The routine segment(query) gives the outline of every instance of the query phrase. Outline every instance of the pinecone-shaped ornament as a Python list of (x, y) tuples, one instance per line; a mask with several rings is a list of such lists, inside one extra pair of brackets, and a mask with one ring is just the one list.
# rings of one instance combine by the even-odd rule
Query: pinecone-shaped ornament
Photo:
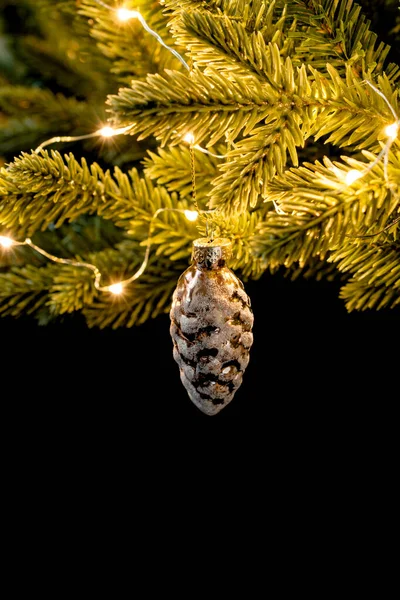
[(180, 277), (175, 290), (170, 313), (171, 323), (170, 331), (173, 342), (173, 356), (179, 366), (181, 379), (193, 403), (203, 412), (208, 415), (215, 415), (232, 400), (236, 391), (241, 386), (243, 374), (249, 362), (249, 352), (253, 342), (252, 328), (253, 324), (253, 315), (250, 305), (250, 300), (245, 291), (242, 283), (225, 264), (231, 253), (231, 243), (228, 239), (220, 238), (210, 241), (206, 238), (201, 238), (194, 241), (193, 245), (192, 264)]

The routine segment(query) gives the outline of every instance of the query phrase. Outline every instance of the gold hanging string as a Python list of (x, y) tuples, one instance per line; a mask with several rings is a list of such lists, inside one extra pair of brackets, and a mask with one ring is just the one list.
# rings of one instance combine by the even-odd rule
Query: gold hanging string
[(206, 231), (206, 237), (213, 241), (213, 236), (214, 232), (210, 227), (208, 211), (204, 211), (200, 210), (197, 199), (196, 178), (195, 155), (194, 150), (195, 148), (193, 136), (192, 135), (189, 141), (190, 165), (191, 171), (192, 193), (192, 200), (195, 207), (199, 215), (204, 215)]

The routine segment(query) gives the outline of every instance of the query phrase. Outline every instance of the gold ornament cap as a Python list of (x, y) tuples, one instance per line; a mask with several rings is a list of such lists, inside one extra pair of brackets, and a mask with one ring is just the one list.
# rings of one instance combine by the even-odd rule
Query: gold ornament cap
[(193, 243), (192, 259), (196, 266), (202, 269), (217, 269), (223, 267), (232, 254), (232, 244), (230, 240), (226, 238), (217, 238), (211, 241), (207, 238), (197, 238)]

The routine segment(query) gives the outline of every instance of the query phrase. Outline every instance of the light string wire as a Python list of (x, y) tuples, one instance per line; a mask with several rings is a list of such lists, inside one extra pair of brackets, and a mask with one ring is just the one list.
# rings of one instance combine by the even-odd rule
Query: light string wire
[[(190, 163), (191, 174), (192, 190), (192, 200), (195, 207), (198, 213), (203, 214), (199, 207), (197, 199), (196, 178), (195, 158), (193, 141), (189, 141)], [(204, 211), (205, 216), (206, 236), (208, 238), (210, 237), (211, 241), (213, 241), (213, 231), (210, 235), (209, 226), (209, 217), (208, 213), (212, 211)], [(193, 138), (193, 136), (190, 137)]]
[(157, 217), (164, 212), (175, 212), (183, 215), (190, 221), (196, 221), (198, 217), (199, 213), (206, 213), (212, 211), (193, 211), (169, 207), (163, 207), (156, 210), (152, 216), (150, 221), (146, 247), (144, 258), (140, 267), (133, 275), (128, 278), (106, 286), (101, 286), (101, 280), (103, 276), (100, 270), (92, 263), (57, 257), (32, 242), (31, 238), (27, 238), (23, 241), (16, 241), (9, 237), (0, 235), (0, 246), (4, 249), (9, 249), (15, 246), (28, 246), (49, 260), (55, 263), (69, 265), (75, 267), (89, 269), (94, 273), (94, 287), (101, 292), (110, 292), (116, 295), (121, 294), (126, 286), (139, 278), (144, 272), (148, 265), (152, 243), (151, 239)]
[(194, 149), (199, 151), (203, 153), (211, 156), (215, 158), (222, 159), (227, 157), (227, 154), (222, 154), (224, 155), (214, 153), (205, 148), (204, 148), (197, 144), (194, 144), (193, 147)]
[(167, 45), (161, 37), (157, 32), (150, 28), (143, 16), (139, 11), (126, 9), (122, 7), (118, 8), (115, 8), (105, 3), (100, 0), (94, 0), (97, 4), (119, 15), (119, 20), (126, 21), (132, 18), (136, 18), (141, 24), (146, 31), (150, 34), (166, 49), (175, 56), (188, 71), (190, 71), (190, 67), (179, 53), (173, 48)]
[(134, 125), (130, 125), (125, 127), (117, 129), (114, 129), (111, 127), (106, 126), (100, 129), (95, 132), (77, 136), (55, 136), (46, 140), (39, 145), (34, 151), (37, 154), (44, 148), (49, 145), (56, 143), (67, 142), (72, 142), (84, 140), (99, 137), (109, 138), (114, 136), (123, 134), (129, 131)]

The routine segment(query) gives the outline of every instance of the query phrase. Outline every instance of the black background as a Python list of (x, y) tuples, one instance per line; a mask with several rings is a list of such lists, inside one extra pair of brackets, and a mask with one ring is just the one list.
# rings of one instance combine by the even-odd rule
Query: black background
[(242, 385), (231, 403), (216, 416), (206, 417), (191, 403), (180, 381), (178, 368), (172, 357), (172, 344), (169, 332), (169, 315), (164, 315), (133, 329), (104, 330), (88, 329), (80, 315), (72, 316), (42, 328), (29, 316), (18, 319), (4, 318), (0, 320), (2, 378), (2, 407), (15, 422), (28, 427), (50, 428), (61, 433), (104, 429), (110, 435), (144, 426), (159, 424), (164, 427), (192, 423), (195, 419), (201, 427), (217, 426), (221, 428), (228, 421), (261, 425), (272, 435), (289, 430), (296, 436), (317, 430), (328, 432), (367, 429), (385, 426), (392, 421), (398, 400), (398, 346), (400, 313), (397, 309), (347, 313), (343, 302), (338, 298), (339, 284), (299, 279), (293, 282), (278, 274), (246, 283), (245, 287), (251, 298), (255, 315), (254, 338), (250, 362)]

